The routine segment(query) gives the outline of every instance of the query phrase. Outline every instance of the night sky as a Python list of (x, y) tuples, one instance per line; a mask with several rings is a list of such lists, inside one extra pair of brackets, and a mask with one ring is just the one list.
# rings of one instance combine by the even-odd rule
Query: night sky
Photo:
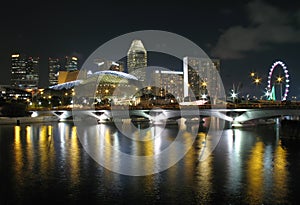
[[(221, 58), (221, 74), (226, 90), (230, 89), (234, 85), (241, 84), (240, 94), (252, 93), (256, 95), (262, 95), (265, 87), (270, 66), (277, 60), (283, 60), (288, 67), (291, 80), (290, 84), (291, 88), (290, 96), (297, 96), (300, 100), (300, 60), (299, 55), (300, 47), (300, 1), (271, 1), (265, 0), (243, 1), (180, 1), (180, 4), (167, 2), (154, 3), (150, 1), (125, 1), (121, 3), (114, 1), (64, 1), (7, 1), (5, 5), (1, 5), (0, 14), (0, 67), (1, 71), (0, 84), (9, 84), (10, 55), (15, 52), (20, 52), (32, 56), (39, 56), (41, 60), (40, 76), (41, 80), (40, 86), (46, 86), (48, 73), (47, 66), (47, 57), (61, 57), (67, 55), (76, 55), (80, 60), (81, 65), (90, 54), (101, 45), (112, 38), (131, 32), (141, 30), (162, 30), (172, 32), (183, 36), (191, 40), (204, 50), (212, 58)], [(256, 86), (249, 77), (250, 71), (256, 71), (263, 81), (262, 85)], [(177, 70), (181, 68), (173, 68)]]

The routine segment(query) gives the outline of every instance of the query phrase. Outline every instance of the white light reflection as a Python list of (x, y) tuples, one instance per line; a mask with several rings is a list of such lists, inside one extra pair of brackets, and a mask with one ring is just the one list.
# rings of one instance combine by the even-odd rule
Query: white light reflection
[[(60, 140), (61, 144), (64, 144), (65, 142), (64, 136), (65, 138), (64, 132), (66, 128), (66, 127), (65, 123), (59, 122), (58, 124)], [(65, 146), (61, 146), (62, 148)]]
[(273, 179), (272, 178), (273, 162), (273, 153), (272, 146), (270, 145), (266, 145), (264, 148), (264, 180), (265, 181), (264, 184), (268, 185), (272, 184)]
[(235, 154), (239, 154), (241, 149), (242, 139), (242, 134), (241, 130), (237, 129), (233, 129), (233, 136), (234, 148), (234, 152)]
[(242, 170), (242, 161), (239, 159), (241, 158), (240, 154), (242, 139), (242, 135), (241, 130), (237, 129), (229, 129), (231, 130), (227, 130), (223, 133), (227, 136), (228, 156), (228, 165), (229, 169), (228, 174), (229, 176), (226, 178), (228, 179), (227, 186), (231, 193), (238, 193), (240, 187), (240, 183)]
[[(151, 129), (152, 133), (151, 131), (152, 135), (152, 139), (154, 139), (154, 154), (159, 154), (160, 152), (162, 142), (161, 137), (160, 133), (161, 134), (163, 130), (163, 127), (159, 126), (153, 126)], [(159, 135), (156, 134), (158, 133)]]
[(66, 151), (65, 141), (65, 137), (69, 136), (64, 134), (66, 133), (64, 132), (67, 132), (66, 128), (67, 128), (65, 123), (59, 122), (58, 124), (58, 128), (60, 140), (61, 155), (62, 159), (66, 160), (65, 159)]

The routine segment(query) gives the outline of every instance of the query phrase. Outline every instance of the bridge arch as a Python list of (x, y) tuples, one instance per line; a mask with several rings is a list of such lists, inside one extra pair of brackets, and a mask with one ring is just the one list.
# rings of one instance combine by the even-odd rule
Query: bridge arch
[(260, 109), (258, 110), (250, 110), (234, 118), (234, 121), (237, 122), (243, 122), (251, 120), (259, 119), (276, 117), (287, 116), (300, 116), (300, 110), (298, 109), (287, 109), (279, 110), (281, 109), (273, 110), (275, 109), (266, 110)]

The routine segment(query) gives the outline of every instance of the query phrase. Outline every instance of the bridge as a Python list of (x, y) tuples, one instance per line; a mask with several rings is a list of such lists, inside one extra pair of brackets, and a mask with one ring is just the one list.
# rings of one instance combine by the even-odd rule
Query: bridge
[(74, 120), (81, 120), (92, 119), (96, 120), (101, 123), (106, 122), (115, 121), (124, 119), (139, 120), (143, 121), (144, 120), (157, 124), (166, 122), (168, 120), (176, 120), (181, 118), (190, 119), (195, 118), (214, 117), (228, 121), (234, 123), (241, 123), (252, 120), (274, 118), (288, 116), (300, 116), (300, 109), (268, 108), (251, 109), (235, 108), (227, 109), (224, 109), (157, 109), (149, 109), (125, 110), (121, 109), (101, 110), (90, 110), (92, 109), (84, 110), (80, 109), (66, 110), (34, 110), (30, 111), (32, 117), (45, 116), (56, 116), (58, 121), (64, 121), (70, 118)]

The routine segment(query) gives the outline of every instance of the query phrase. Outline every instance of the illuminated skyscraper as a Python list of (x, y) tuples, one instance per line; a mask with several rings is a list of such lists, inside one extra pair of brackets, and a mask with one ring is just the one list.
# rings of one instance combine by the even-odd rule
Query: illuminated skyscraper
[[(203, 94), (207, 94), (212, 97), (216, 95), (220, 91), (220, 87), (221, 83), (218, 77), (220, 69), (220, 59), (199, 58), (189, 57), (184, 57), (183, 61), (184, 83), (184, 96), (191, 96), (192, 91), (194, 96), (199, 98)], [(211, 93), (206, 93), (209, 91)]]
[(50, 86), (55, 85), (58, 83), (58, 74), (60, 70), (61, 66), (60, 61), (58, 58), (49, 58), (48, 60), (49, 76), (49, 84)]
[(38, 71), (39, 73), (39, 57), (27, 57), (18, 53), (11, 55), (11, 84), (13, 87), (17, 87), (23, 89), (34, 89), (38, 88), (39, 78)]
[(166, 94), (172, 94), (179, 101), (183, 99), (183, 72), (179, 71), (172, 71), (160, 69), (156, 69), (158, 70), (155, 70), (152, 76), (154, 82), (153, 82), (156, 87), (160, 88), (159, 93), (154, 93), (158, 96), (162, 96), (161, 97), (166, 96)]
[(145, 81), (146, 77), (146, 69), (145, 69), (147, 66), (147, 52), (141, 40), (133, 40), (127, 54), (127, 63), (128, 73), (129, 73), (137, 77), (139, 80), (144, 81)]
[(74, 56), (70, 57), (72, 56), (66, 56), (64, 60), (64, 70), (67, 71), (74, 71), (78, 70), (78, 58)]

